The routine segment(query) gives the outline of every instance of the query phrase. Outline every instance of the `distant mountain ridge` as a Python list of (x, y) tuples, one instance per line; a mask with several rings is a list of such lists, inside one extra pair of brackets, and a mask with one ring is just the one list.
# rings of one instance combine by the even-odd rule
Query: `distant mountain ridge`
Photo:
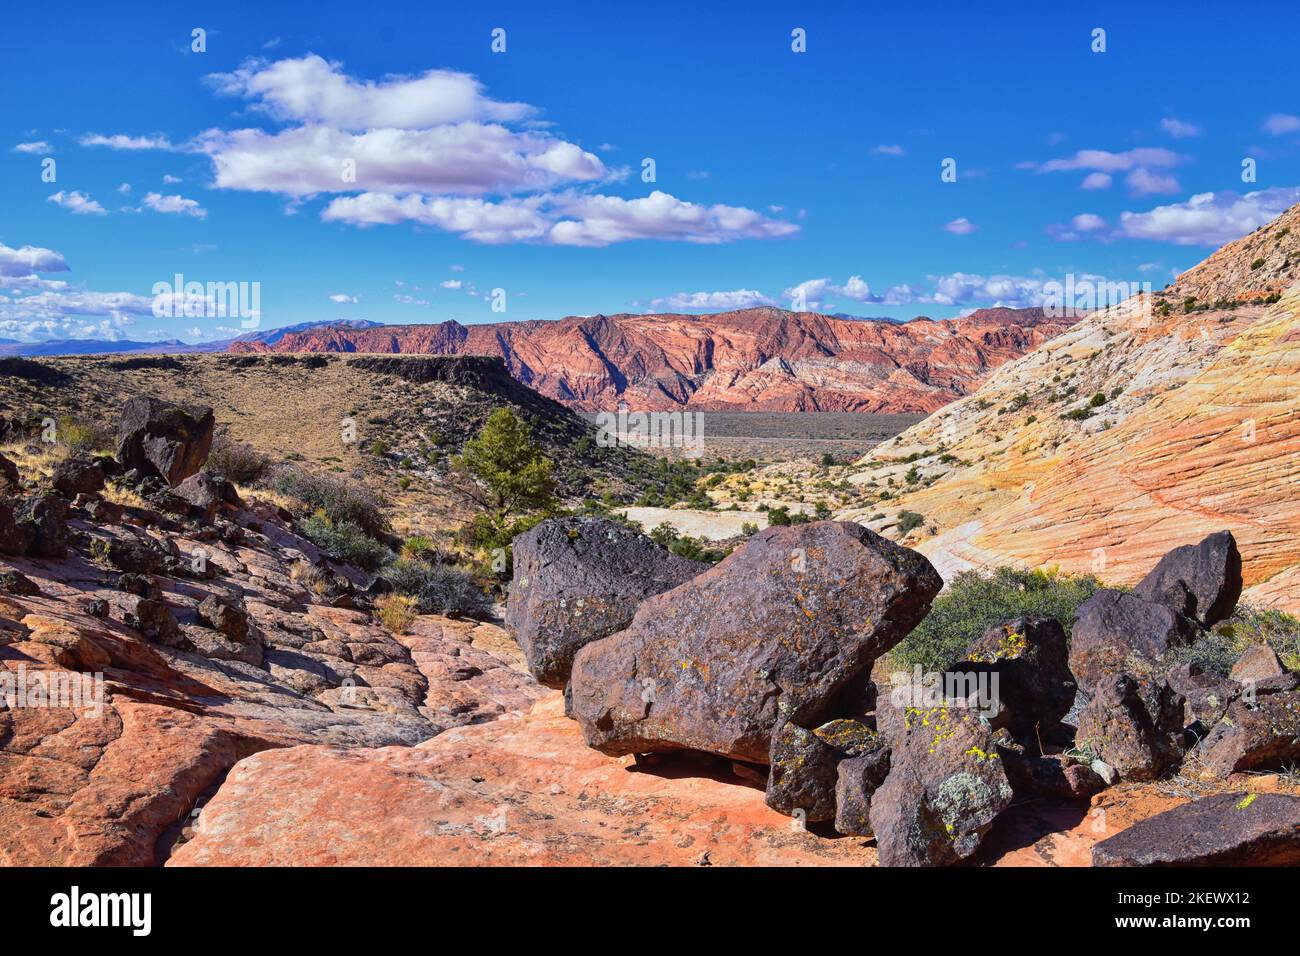
[(228, 344), (231, 352), (344, 352), (445, 355), (472, 354), (501, 356), (516, 379), (544, 395), (585, 411), (611, 410), (623, 403), (640, 410), (931, 412), (972, 391), (994, 369), (1068, 329), (1076, 319), (1049, 317), (1040, 309), (984, 309), (958, 319), (937, 321), (922, 316), (905, 323), (758, 308), (707, 315), (668, 314), (625, 314), (466, 325), (451, 320), (438, 324), (349, 328), (331, 323), (285, 334), (275, 341), (249, 339)]
[(0, 355), (25, 356), (29, 357), (128, 353), (179, 354), (225, 352), (235, 343), (264, 343), (271, 345), (278, 343), (285, 335), (304, 332), (318, 327), (331, 326), (360, 330), (376, 327), (380, 324), (369, 320), (322, 320), (270, 329), (245, 332), (235, 337), (206, 343), (190, 344), (178, 339), (171, 339), (148, 342), (128, 340), (72, 339), (26, 342), (10, 339), (0, 339)]

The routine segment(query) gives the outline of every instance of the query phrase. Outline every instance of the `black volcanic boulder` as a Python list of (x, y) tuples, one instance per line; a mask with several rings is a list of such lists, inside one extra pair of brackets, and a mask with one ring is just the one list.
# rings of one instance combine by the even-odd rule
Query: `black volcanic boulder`
[(25, 554), (31, 544), (32, 533), (29, 527), (20, 525), (11, 501), (0, 500), (0, 554), (15, 555)]
[(0, 455), (0, 492), (11, 492), (17, 490), (20, 486), (20, 476), (16, 465), (4, 455)]
[(1136, 586), (1135, 593), (1146, 600), (1165, 604), (1177, 612), (1193, 618), (1206, 628), (1231, 617), (1243, 589), (1242, 560), (1233, 535), (1227, 530), (1209, 535), (1197, 544), (1178, 547), (1164, 555), (1153, 570)]
[(1266, 644), (1255, 644), (1246, 648), (1232, 667), (1229, 677), (1239, 683), (1264, 681), (1271, 678), (1282, 677), (1287, 673), (1275, 651)]
[(644, 601), (628, 629), (583, 647), (575, 657), (570, 686), (571, 710), (591, 747), (611, 755), (685, 749), (701, 750), (766, 765), (779, 702), (796, 725), (813, 728), (845, 713), (832, 713), (840, 693), (864, 680), (876, 658), (894, 646), (924, 617), (943, 582), (925, 557), (850, 522), (825, 521), (765, 529), (713, 568), (677, 588)]
[(133, 469), (141, 476), (160, 479), (175, 486), (200, 470), (207, 459), (213, 438), (214, 422), (212, 408), (200, 406), (182, 406), (150, 397), (135, 397), (125, 403), (118, 429), (118, 457), (124, 469)]
[(841, 753), (824, 742), (812, 731), (787, 720), (778, 723), (772, 734), (769, 772), (765, 800), (769, 807), (790, 816), (796, 816), (807, 823), (833, 819), (836, 811), (835, 795), (837, 779), (837, 765), (841, 759)]
[(1038, 755), (1014, 740), (1004, 739), (997, 742), (1011, 789), (1018, 795), (1039, 795), (1071, 800), (1085, 800), (1106, 788), (1106, 782), (1092, 767), (1079, 762), (1072, 757), (1061, 754)]
[(1094, 753), (1116, 770), (1122, 779), (1134, 781), (1152, 780), (1179, 762), (1183, 756), (1184, 699), (1163, 681), (1140, 681), (1128, 673), (1109, 675), (1094, 687), (1094, 695), (1079, 716), (1076, 737), (1077, 747)]
[(42, 594), (40, 587), (20, 572), (13, 569), (6, 569), (0, 572), (0, 591), (22, 596), (33, 596)]
[(207, 471), (201, 471), (186, 478), (175, 487), (174, 495), (190, 503), (192, 515), (205, 522), (212, 522), (226, 503), (237, 505), (241, 503), (234, 486), (222, 477)]
[(1300, 865), (1300, 797), (1273, 793), (1220, 793), (1191, 802), (1146, 819), (1092, 847), (1092, 866), (1120, 867), (1211, 866), (1244, 866), (1267, 867)]
[(882, 866), (936, 866), (953, 864), (973, 854), (995, 819), (1012, 802), (1013, 794), (991, 727), (973, 709), (946, 705), (931, 707), (885, 707), (877, 715), (892, 714), (893, 726), (880, 728), (891, 744), (889, 772), (883, 784), (871, 795), (869, 815)]
[(208, 627), (225, 635), (237, 643), (247, 642), (250, 631), (249, 618), (246, 610), (210, 594), (198, 605), (197, 612), (199, 619)]
[(116, 570), (137, 574), (152, 574), (162, 571), (165, 557), (160, 548), (152, 544), (130, 539), (111, 538), (101, 547), (102, 561)]
[(1238, 682), (1206, 673), (1199, 664), (1188, 662), (1172, 668), (1166, 676), (1166, 681), (1173, 690), (1184, 698), (1184, 725), (1199, 737), (1203, 737), (1208, 729), (1220, 720), (1231, 703), (1239, 697), (1243, 688)]
[(1071, 708), (1077, 690), (1068, 662), (1069, 650), (1064, 630), (1055, 618), (1024, 616), (995, 623), (967, 649), (964, 660), (949, 669), (963, 674), (990, 675), (986, 679), (992, 687), (992, 675), (997, 675), (997, 696), (1002, 710), (992, 722), (995, 728), (1005, 726), (1015, 738), (1032, 738), (1045, 735), (1057, 727)]
[(837, 765), (837, 778), (835, 790), (835, 811), (834, 826), (837, 832), (846, 835), (871, 835), (870, 813), (872, 797), (887, 777), (890, 766), (890, 751), (880, 741), (876, 748), (860, 755), (846, 758)]
[(147, 640), (172, 647), (183, 647), (185, 643), (180, 627), (171, 609), (165, 601), (136, 597), (128, 599), (122, 619), (124, 624), (139, 631)]
[(16, 514), (20, 534), (25, 535), (29, 541), (28, 553), (34, 557), (46, 559), (59, 559), (66, 555), (68, 538), (67, 517), (69, 502), (56, 493), (48, 492), (27, 498)]
[(101, 463), (86, 456), (73, 454), (57, 464), (54, 470), (51, 483), (54, 489), (66, 497), (71, 499), (80, 494), (95, 494), (105, 487), (105, 473)]
[(513, 544), (513, 576), (506, 608), (506, 627), (512, 632), (534, 677), (544, 685), (560, 688), (568, 681), (574, 655), (582, 646), (626, 628), (644, 599), (681, 585), (706, 569), (708, 565), (678, 557), (646, 536), (608, 519), (561, 518), (545, 521), (517, 538)]
[(1072, 634), (1069, 667), (1080, 687), (1091, 695), (1105, 678), (1121, 673), (1129, 673), (1144, 680), (1151, 678), (1170, 649), (1187, 643), (1195, 628), (1190, 621), (1163, 604), (1147, 600), (1134, 594), (1106, 589), (1098, 591), (1078, 608)]
[(1300, 762), (1300, 690), (1287, 690), (1276, 693), (1256, 693), (1253, 702), (1243, 698), (1230, 703), (1225, 715), (1196, 747), (1194, 753), (1198, 756), (1203, 767), (1219, 777), (1225, 777), (1234, 772), (1264, 769), (1278, 769)]

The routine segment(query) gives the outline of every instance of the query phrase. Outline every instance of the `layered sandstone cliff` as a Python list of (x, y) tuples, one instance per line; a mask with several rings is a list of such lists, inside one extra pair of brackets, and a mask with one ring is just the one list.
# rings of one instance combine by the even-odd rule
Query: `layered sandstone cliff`
[(931, 412), (974, 389), (992, 370), (1069, 328), (1072, 319), (1046, 317), (1041, 310), (987, 309), (950, 322), (919, 318), (906, 323), (849, 319), (763, 308), (700, 316), (677, 314), (600, 316), (464, 326), (456, 322), (357, 329), (328, 327), (287, 335), (274, 343), (234, 343), (231, 351), (336, 352), (500, 355), (519, 382), (582, 411), (615, 409), (621, 401), (639, 410)]

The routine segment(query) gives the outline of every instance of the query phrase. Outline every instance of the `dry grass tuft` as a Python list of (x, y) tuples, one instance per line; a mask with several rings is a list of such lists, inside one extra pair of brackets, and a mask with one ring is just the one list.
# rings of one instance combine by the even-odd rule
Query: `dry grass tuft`
[(383, 627), (394, 635), (404, 634), (418, 616), (417, 600), (409, 596), (397, 594), (386, 594), (375, 601), (375, 614)]

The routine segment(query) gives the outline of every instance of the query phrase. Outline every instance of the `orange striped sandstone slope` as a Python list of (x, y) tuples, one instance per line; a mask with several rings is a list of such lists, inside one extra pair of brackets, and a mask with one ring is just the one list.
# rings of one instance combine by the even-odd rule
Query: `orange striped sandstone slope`
[[(878, 529), (892, 529), (903, 509), (924, 515), (925, 523), (904, 539), (929, 556), (946, 576), (963, 568), (1009, 563), (1096, 572), (1107, 581), (1132, 584), (1169, 548), (1225, 526), (1235, 533), (1245, 560), (1249, 600), (1300, 610), (1300, 283), (1300, 205), (1268, 225), (1226, 246), (1162, 292), (1092, 314), (1068, 331), (998, 369), (981, 388), (878, 447), (848, 471), (847, 480), (874, 493), (867, 503), (844, 513)], [(1100, 393), (1107, 399), (1082, 419), (1064, 417)], [(918, 480), (908, 484), (905, 474), (915, 465)]]

